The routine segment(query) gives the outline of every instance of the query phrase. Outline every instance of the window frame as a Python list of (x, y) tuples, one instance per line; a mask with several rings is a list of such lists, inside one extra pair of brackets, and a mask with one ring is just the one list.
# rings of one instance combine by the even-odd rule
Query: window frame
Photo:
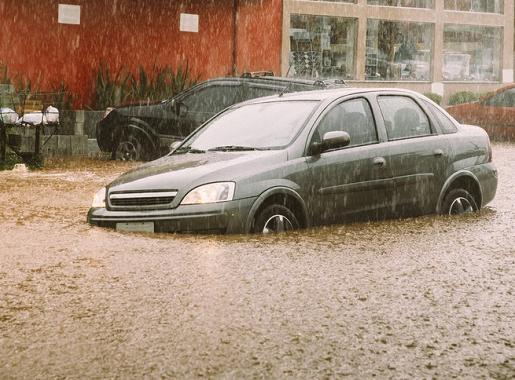
[(315, 122), (308, 136), (305, 152), (304, 156), (309, 156), (309, 148), (313, 143), (313, 138), (315, 134), (327, 115), (339, 105), (345, 102), (354, 100), (363, 99), (368, 105), (374, 126), (376, 135), (376, 141), (357, 145), (350, 145), (343, 147), (331, 149), (323, 152), (322, 154), (342, 150), (357, 148), (382, 143), (379, 129), (377, 117), (371, 100), (367, 94), (355, 94), (349, 97), (341, 98), (337, 99), (329, 104), (319, 116)]
[[(381, 114), (383, 126), (384, 126), (387, 141), (390, 142), (412, 139), (434, 136), (439, 135), (439, 131), (435, 128), (435, 124), (433, 120), (430, 116), (425, 108), (419, 101), (416, 97), (409, 94), (391, 93), (378, 93), (376, 99), (378, 108)], [(428, 121), (430, 132), (429, 134), (418, 135), (412, 136), (408, 136), (397, 138), (390, 138), (386, 124), (386, 119), (384, 115), (383, 109), (379, 100), (382, 97), (403, 97), (411, 100), (415, 104), (426, 117)]]

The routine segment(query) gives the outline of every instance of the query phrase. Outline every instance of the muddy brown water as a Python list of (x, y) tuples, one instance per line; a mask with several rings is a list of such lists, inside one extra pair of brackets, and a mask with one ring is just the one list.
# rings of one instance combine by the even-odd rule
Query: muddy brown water
[(515, 367), (515, 145), (494, 144), (494, 160), (501, 176), (496, 199), (478, 214), (454, 218), (435, 216), (318, 228), (281, 236), (205, 236), (124, 234), (87, 225), (84, 219), (95, 191), (132, 165), (95, 160), (53, 161), (43, 171), (27, 173), (0, 172), (0, 378), (263, 378), (452, 378), (514, 378)]

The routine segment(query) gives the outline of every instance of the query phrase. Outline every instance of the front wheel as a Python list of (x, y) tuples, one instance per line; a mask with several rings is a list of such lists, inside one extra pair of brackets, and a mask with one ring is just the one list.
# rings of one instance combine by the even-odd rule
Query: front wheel
[(286, 207), (282, 205), (273, 204), (265, 208), (260, 212), (255, 220), (253, 231), (255, 233), (265, 234), (285, 232), (301, 228), (296, 215)]
[(130, 133), (123, 133), (117, 145), (113, 155), (115, 160), (130, 161), (145, 161), (151, 159), (151, 154), (149, 148), (149, 144), (146, 138), (134, 133), (128, 132)]
[(458, 215), (462, 214), (475, 212), (479, 209), (476, 202), (474, 198), (467, 190), (463, 189), (453, 189), (445, 196), (442, 207), (442, 214), (447, 215)]

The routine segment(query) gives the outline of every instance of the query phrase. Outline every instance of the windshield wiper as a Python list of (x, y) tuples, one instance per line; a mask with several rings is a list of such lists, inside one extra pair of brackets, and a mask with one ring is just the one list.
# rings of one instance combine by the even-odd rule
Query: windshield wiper
[(186, 147), (181, 147), (175, 150), (173, 153), (205, 153), (205, 150), (201, 150), (199, 149), (193, 148), (190, 146), (184, 146)]
[(255, 147), (245, 146), (229, 145), (225, 145), (227, 146), (220, 146), (208, 149), (208, 151), (243, 151), (262, 150), (260, 149)]

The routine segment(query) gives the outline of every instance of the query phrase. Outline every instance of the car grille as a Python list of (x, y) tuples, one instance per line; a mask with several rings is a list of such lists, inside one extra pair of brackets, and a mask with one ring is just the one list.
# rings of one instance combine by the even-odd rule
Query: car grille
[(154, 191), (152, 192), (141, 192), (119, 193), (111, 193), (109, 196), (110, 205), (117, 208), (155, 208), (157, 205), (157, 208), (171, 204), (177, 194), (177, 191)]

